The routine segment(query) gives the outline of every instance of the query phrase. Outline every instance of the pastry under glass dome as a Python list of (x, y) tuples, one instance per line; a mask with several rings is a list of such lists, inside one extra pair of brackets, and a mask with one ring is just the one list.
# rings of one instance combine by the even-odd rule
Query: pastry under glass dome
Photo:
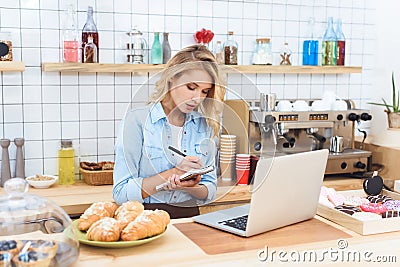
[(54, 203), (44, 198), (27, 193), (29, 186), (25, 180), (20, 178), (14, 178), (7, 181), (4, 185), (4, 189), (9, 196), (0, 196), (0, 266), (67, 266), (72, 265), (77, 259), (79, 255), (79, 245), (74, 228), (69, 226), (73, 223), (64, 210)]

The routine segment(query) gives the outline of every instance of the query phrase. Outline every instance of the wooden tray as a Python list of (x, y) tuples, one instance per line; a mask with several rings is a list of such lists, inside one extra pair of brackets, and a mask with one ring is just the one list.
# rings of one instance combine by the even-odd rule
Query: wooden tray
[[(381, 220), (361, 221), (345, 213), (318, 203), (317, 214), (325, 218), (349, 229), (362, 235), (366, 235), (389, 232), (396, 231), (400, 231), (400, 217), (394, 218), (385, 218)], [(356, 196), (365, 197), (367, 196), (363, 190), (349, 190), (345, 191), (338, 191), (338, 193), (347, 196)], [(394, 193), (383, 189), (382, 194), (387, 195), (395, 199), (400, 200), (400, 194)]]
[[(280, 247), (317, 242), (347, 238), (351, 238), (352, 236), (342, 231), (319, 220), (313, 218), (309, 220), (284, 227), (246, 238), (229, 233), (210, 227), (196, 223), (176, 223), (172, 225), (176, 228), (191, 240), (207, 254), (212, 255), (235, 252), (250, 250), (259, 250), (265, 246), (272, 247)], [(223, 242), (216, 242), (216, 240), (223, 240)]]

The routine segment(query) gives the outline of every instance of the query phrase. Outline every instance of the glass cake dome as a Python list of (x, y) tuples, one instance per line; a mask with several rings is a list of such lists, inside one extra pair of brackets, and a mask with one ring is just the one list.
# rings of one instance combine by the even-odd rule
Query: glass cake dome
[(4, 185), (4, 189), (9, 196), (0, 196), (0, 266), (28, 266), (32, 267), (41, 266), (69, 266), (75, 262), (79, 255), (79, 242), (75, 231), (72, 226), (72, 221), (63, 209), (47, 199), (27, 193), (29, 186), (25, 180), (20, 178), (14, 178), (7, 181)]

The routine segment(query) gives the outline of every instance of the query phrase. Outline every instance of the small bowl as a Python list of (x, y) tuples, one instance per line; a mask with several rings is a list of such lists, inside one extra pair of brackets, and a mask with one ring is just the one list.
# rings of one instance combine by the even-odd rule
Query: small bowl
[[(42, 189), (47, 188), (54, 184), (58, 179), (58, 177), (57, 176), (49, 175), (37, 175), (33, 176), (30, 176), (25, 179), (31, 186), (35, 188)], [(47, 178), (46, 180), (39, 180), (40, 176), (44, 177), (48, 177)]]

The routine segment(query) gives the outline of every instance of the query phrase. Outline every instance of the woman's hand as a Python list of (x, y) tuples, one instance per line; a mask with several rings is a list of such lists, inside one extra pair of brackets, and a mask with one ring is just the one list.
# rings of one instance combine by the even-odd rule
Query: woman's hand
[(202, 167), (202, 164), (200, 158), (196, 156), (186, 156), (176, 167), (182, 174), (185, 173), (190, 170), (194, 169), (198, 169)]
[(172, 174), (168, 179), (168, 183), (165, 184), (163, 188), (165, 190), (179, 190), (184, 188), (185, 187), (192, 187), (196, 185), (200, 182), (201, 179), (201, 175), (197, 175), (195, 178), (188, 180), (184, 181), (180, 181), (180, 176), (175, 174)]

